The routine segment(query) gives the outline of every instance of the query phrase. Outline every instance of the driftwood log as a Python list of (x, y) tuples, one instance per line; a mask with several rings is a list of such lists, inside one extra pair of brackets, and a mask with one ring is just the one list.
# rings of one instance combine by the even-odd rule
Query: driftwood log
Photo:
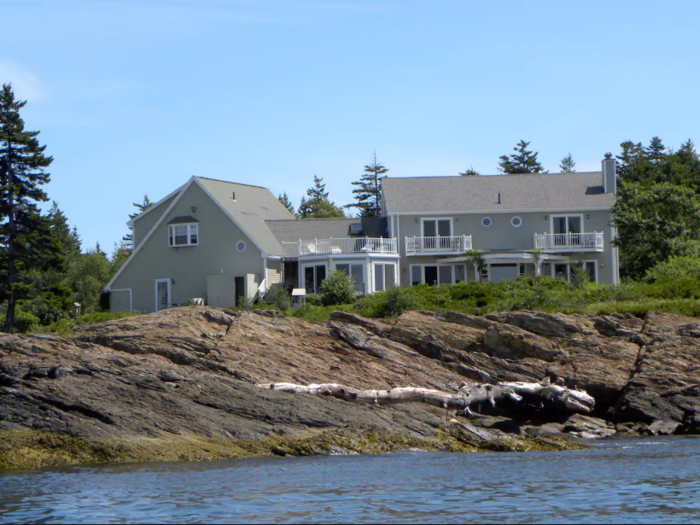
[(337, 384), (314, 384), (306, 386), (289, 383), (258, 384), (260, 388), (298, 394), (322, 395), (357, 403), (383, 405), (417, 402), (425, 403), (446, 409), (463, 410), (468, 413), (475, 412), (480, 413), (491, 412), (495, 409), (523, 412), (530, 411), (541, 411), (565, 414), (590, 414), (595, 404), (594, 398), (585, 392), (551, 384), (546, 380), (541, 383), (526, 383), (516, 382), (510, 383), (461, 385), (455, 394), (424, 388), (394, 388), (387, 390), (361, 390)]

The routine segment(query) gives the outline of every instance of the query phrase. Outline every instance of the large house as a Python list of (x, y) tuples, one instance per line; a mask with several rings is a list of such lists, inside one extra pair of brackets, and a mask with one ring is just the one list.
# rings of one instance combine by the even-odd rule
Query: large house
[(383, 178), (382, 218), (296, 220), (266, 188), (195, 177), (131, 221), (135, 252), (107, 286), (111, 311), (155, 311), (201, 297), (211, 306), (235, 306), (242, 296), (253, 299), (264, 295), (271, 286), (302, 287), (309, 293), (319, 293), (321, 283), (331, 271), (343, 270), (353, 278), (357, 293), (372, 293), (392, 287), (480, 280), (497, 282), (523, 275), (546, 275), (571, 280), (572, 268), (582, 266), (594, 282), (618, 284), (618, 257), (610, 211), (616, 196), (615, 159), (606, 155), (601, 172), (527, 175)]

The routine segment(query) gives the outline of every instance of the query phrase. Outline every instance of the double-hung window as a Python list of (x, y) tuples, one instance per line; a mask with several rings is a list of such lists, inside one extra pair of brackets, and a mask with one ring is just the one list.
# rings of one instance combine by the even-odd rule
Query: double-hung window
[(174, 247), (194, 246), (198, 245), (198, 224), (194, 223), (188, 224), (173, 224), (169, 226), (169, 246)]
[(364, 272), (364, 263), (357, 264), (353, 263), (342, 263), (340, 264), (336, 264), (336, 271), (342, 271), (348, 275), (353, 279), (356, 293), (365, 293)]

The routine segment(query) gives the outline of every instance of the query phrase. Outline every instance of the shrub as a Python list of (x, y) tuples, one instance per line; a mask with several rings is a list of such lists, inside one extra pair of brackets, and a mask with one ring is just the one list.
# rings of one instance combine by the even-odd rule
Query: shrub
[(353, 303), (355, 292), (355, 284), (353, 280), (347, 273), (340, 271), (335, 271), (330, 273), (328, 277), (321, 284), (321, 301), (324, 306), (332, 306)]
[(254, 301), (250, 298), (245, 296), (238, 297), (236, 308), (233, 308), (242, 311), (247, 311), (252, 310), (254, 305)]
[(306, 303), (307, 305), (316, 306), (322, 306), (322, 302), (320, 296), (316, 294), (309, 294), (307, 295), (306, 296)]
[(273, 286), (268, 291), (265, 298), (265, 304), (275, 309), (282, 311), (288, 310), (292, 307), (291, 298), (285, 289), (281, 286)]
[[(17, 309), (15, 314), (14, 325), (14, 330), (22, 333), (26, 333), (41, 325), (40, 319), (32, 313), (24, 310)], [(3, 326), (6, 319), (2, 318)]]

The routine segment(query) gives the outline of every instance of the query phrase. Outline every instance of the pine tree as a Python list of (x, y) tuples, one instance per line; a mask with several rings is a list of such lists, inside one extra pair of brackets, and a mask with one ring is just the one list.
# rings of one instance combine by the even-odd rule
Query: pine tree
[[(138, 211), (129, 215), (129, 219), (133, 219), (154, 205), (150, 200), (148, 196), (144, 194), (144, 199), (141, 204), (137, 203), (133, 203), (133, 205)], [(124, 248), (128, 250), (129, 252), (133, 251), (133, 228), (129, 226), (130, 233), (124, 236), (122, 240), (124, 243)]]
[(666, 156), (666, 149), (661, 140), (658, 136), (654, 136), (651, 140), (648, 147), (644, 148), (644, 152), (648, 160), (654, 164), (659, 164)]
[(372, 163), (364, 167), (364, 173), (359, 180), (351, 184), (358, 187), (353, 192), (356, 203), (346, 205), (346, 208), (354, 207), (359, 209), (361, 217), (381, 216), (381, 187), (380, 180), (382, 175), (386, 174), (389, 170), (377, 160), (376, 152), (375, 150)]
[(480, 176), (481, 174), (475, 170), (474, 170), (472, 166), (469, 166), (471, 167), (463, 172), (458, 173), (461, 176)]
[(16, 100), (10, 84), (4, 84), (0, 93), (0, 250), (0, 300), (8, 300), (4, 331), (13, 333), (17, 301), (32, 288), (32, 283), (21, 280), (21, 273), (28, 268), (50, 266), (60, 255), (60, 246), (46, 233), (50, 231), (48, 222), (38, 211), (35, 203), (48, 201), (46, 193), (40, 188), (51, 180), (49, 174), (44, 171), (52, 162), (52, 157), (44, 155), (46, 146), (40, 146), (37, 137), (39, 132), (26, 131), (20, 112), (27, 102)]
[(500, 157), (499, 167), (499, 171), (506, 174), (516, 174), (539, 173), (544, 171), (543, 166), (538, 162), (537, 157), (538, 153), (526, 150), (530, 143), (521, 140), (513, 149), (516, 153), (509, 156), (505, 155)]
[(292, 215), (295, 215), (295, 212), (294, 207), (289, 198), (286, 192), (283, 192), (285, 193), (278, 195), (278, 199), (287, 209)]
[(342, 209), (338, 207), (328, 199), (328, 194), (325, 190), (325, 184), (322, 184), (322, 178), (314, 176), (314, 186), (307, 190), (307, 198), (303, 198), (297, 213), (298, 217), (302, 219), (317, 218), (344, 218), (344, 213)]
[(561, 160), (560, 167), (561, 173), (575, 173), (576, 171), (575, 167), (576, 165), (570, 153)]

